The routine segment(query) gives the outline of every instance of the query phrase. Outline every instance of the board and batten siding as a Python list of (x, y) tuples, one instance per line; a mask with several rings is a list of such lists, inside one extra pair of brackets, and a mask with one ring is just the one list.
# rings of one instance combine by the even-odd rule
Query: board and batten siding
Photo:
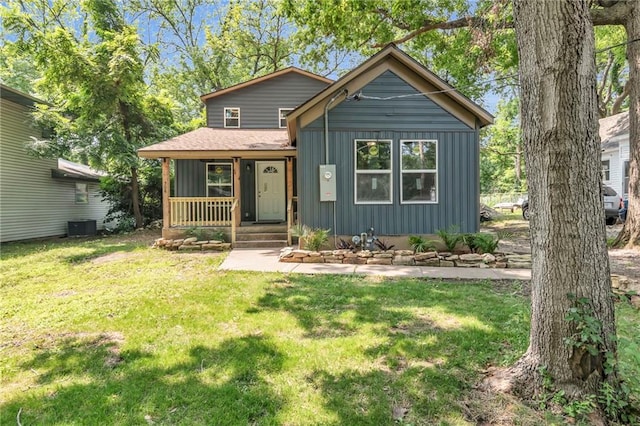
[(223, 113), (225, 107), (240, 107), (240, 128), (248, 129), (253, 128), (279, 128), (279, 108), (295, 108), (328, 85), (324, 82), (292, 72), (248, 86), (206, 101), (207, 119), (207, 126), (214, 128), (223, 128)]
[[(478, 131), (470, 128), (424, 96), (420, 95), (383, 100), (364, 99), (360, 101), (343, 102), (329, 112), (329, 164), (336, 164), (337, 183), (336, 220), (334, 225), (333, 202), (319, 202), (319, 177), (318, 166), (323, 163), (324, 153), (323, 116), (298, 132), (298, 217), (300, 222), (309, 226), (330, 229), (337, 235), (357, 235), (373, 227), (377, 235), (430, 234), (453, 225), (458, 226), (460, 232), (477, 232), (479, 228), (479, 146)], [(356, 139), (392, 140), (393, 160), (392, 164), (393, 204), (378, 204), (356, 205), (354, 198), (354, 143)], [(401, 204), (400, 140), (421, 140), (438, 140), (438, 204)], [(391, 72), (387, 71), (362, 89), (363, 95), (381, 98), (418, 93), (415, 89)]]
[(63, 235), (67, 234), (67, 221), (92, 219), (96, 220), (98, 229), (104, 229), (103, 219), (108, 210), (108, 204), (102, 201), (98, 192), (99, 188), (97, 183), (88, 183), (89, 197), (89, 204), (75, 204), (75, 182), (71, 181), (52, 179), (51, 170), (57, 168), (57, 159), (39, 159), (28, 155), (25, 147), (31, 141), (31, 137), (41, 137), (40, 132), (31, 125), (30, 108), (16, 104), (5, 99), (0, 100), (0, 242)]

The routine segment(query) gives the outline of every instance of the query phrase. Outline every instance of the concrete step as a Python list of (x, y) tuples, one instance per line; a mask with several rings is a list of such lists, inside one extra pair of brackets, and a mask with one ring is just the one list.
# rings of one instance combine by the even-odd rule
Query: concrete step
[(287, 228), (286, 224), (267, 224), (263, 225), (244, 225), (236, 228), (236, 234), (266, 233), (287, 233)]
[(269, 233), (236, 233), (236, 241), (253, 241), (276, 240), (287, 240), (287, 232), (271, 232)]
[(287, 246), (287, 242), (285, 238), (285, 240), (274, 240), (244, 241), (240, 241), (236, 240), (236, 242), (232, 248), (278, 248)]

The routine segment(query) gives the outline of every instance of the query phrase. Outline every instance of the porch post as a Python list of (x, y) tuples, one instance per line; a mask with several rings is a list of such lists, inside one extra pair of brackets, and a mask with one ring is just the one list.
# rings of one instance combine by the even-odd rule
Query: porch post
[[(237, 202), (236, 208), (234, 212), (234, 217), (236, 226), (239, 226), (242, 218), (241, 213), (241, 190), (240, 175), (241, 171), (240, 164), (240, 157), (233, 157), (233, 175), (234, 183), (233, 181), (234, 193), (234, 197)], [(235, 234), (235, 229), (231, 229), (234, 236)]]
[(163, 237), (165, 237), (165, 232), (168, 231), (171, 225), (170, 222), (171, 215), (170, 196), (170, 159), (163, 156), (162, 161), (162, 191), (163, 225)]
[(286, 157), (287, 162), (286, 165), (286, 184), (287, 204), (293, 197), (293, 191), (294, 187), (293, 182), (293, 157)]

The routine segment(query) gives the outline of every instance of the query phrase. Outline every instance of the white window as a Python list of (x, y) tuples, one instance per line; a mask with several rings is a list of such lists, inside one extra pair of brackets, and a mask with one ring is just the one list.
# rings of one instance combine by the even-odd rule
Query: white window
[(208, 197), (233, 197), (233, 178), (232, 163), (207, 163), (206, 186), (206, 193)]
[(437, 183), (437, 140), (400, 140), (401, 158), (401, 203), (437, 203), (438, 198)]
[(623, 194), (626, 195), (629, 193), (630, 172), (630, 170), (629, 161), (627, 160), (628, 161), (624, 161), (624, 173), (623, 190)]
[(605, 160), (601, 161), (601, 166), (602, 180), (605, 181), (609, 181), (610, 179), (610, 160)]
[(282, 128), (286, 128), (287, 126), (286, 115), (294, 109), (292, 108), (279, 108), (279, 127)]
[(240, 108), (234, 107), (224, 107), (224, 128), (240, 128)]
[(392, 196), (392, 140), (355, 140), (355, 204), (391, 204), (393, 199)]
[(88, 184), (84, 183), (76, 183), (75, 186), (75, 204), (88, 204), (89, 199), (88, 192)]

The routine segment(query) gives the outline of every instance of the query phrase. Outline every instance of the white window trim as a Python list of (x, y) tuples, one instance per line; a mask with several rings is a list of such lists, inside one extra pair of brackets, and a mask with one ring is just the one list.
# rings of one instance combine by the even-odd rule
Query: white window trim
[[(224, 107), (223, 114), (223, 124), (224, 128), (240, 128), (240, 120), (241, 114), (240, 107)], [(227, 123), (227, 110), (234, 110), (237, 109), (238, 111), (238, 115), (237, 119), (238, 121), (238, 125), (236, 126), (228, 126)]]
[[(611, 157), (607, 157), (609, 158), (604, 159), (606, 158), (601, 159), (601, 174), (603, 182), (607, 183), (611, 182)], [(609, 175), (608, 178), (605, 178), (605, 173)], [(606, 167), (605, 169), (605, 164), (603, 163), (606, 163)]]
[[(393, 139), (386, 139), (364, 138), (362, 139), (354, 139), (354, 204), (359, 205), (389, 205), (393, 204), (393, 162), (394, 158), (393, 151)], [(370, 142), (372, 141), (385, 143), (389, 143), (390, 151), (390, 169), (386, 170), (358, 170), (357, 165), (357, 150), (358, 142)], [(389, 175), (390, 185), (390, 197), (389, 201), (358, 201), (357, 194), (357, 174), (374, 174)]]
[[(231, 190), (231, 197), (234, 197), (235, 193), (234, 192), (234, 180), (233, 175), (234, 171), (233, 167), (233, 163), (229, 162), (207, 162), (205, 166), (205, 196), (209, 199), (209, 193), (208, 188), (211, 187), (230, 186), (228, 185), (209, 185), (208, 180), (209, 166), (211, 165), (215, 166), (216, 165), (223, 165), (231, 167), (231, 184), (230, 182)], [(218, 197), (212, 197), (215, 198), (220, 198)]]
[[(399, 152), (400, 164), (400, 190), (401, 204), (439, 204), (439, 184), (438, 161), (438, 140), (432, 139), (401, 139), (399, 147), (400, 153)], [(435, 182), (436, 196), (434, 201), (429, 200), (421, 201), (404, 201), (404, 194), (402, 186), (402, 179), (405, 172), (408, 173), (435, 173)], [(404, 142), (431, 142), (435, 143), (436, 167), (435, 169), (410, 169), (404, 170), (402, 162), (402, 147)]]
[[(76, 182), (75, 184), (74, 201), (76, 205), (85, 205), (89, 204), (89, 198), (90, 190), (89, 185), (88, 183)], [(78, 195), (82, 195), (86, 197), (85, 201), (78, 201)], [(84, 190), (83, 190), (79, 188), (84, 187)]]
[[(286, 124), (286, 116), (283, 117), (282, 114), (283, 111), (288, 112), (294, 111), (292, 110), (295, 108), (279, 108), (278, 111), (278, 120), (279, 128), (285, 128), (287, 127)], [(282, 124), (282, 119), (284, 119), (285, 120), (285, 124), (283, 127)]]

